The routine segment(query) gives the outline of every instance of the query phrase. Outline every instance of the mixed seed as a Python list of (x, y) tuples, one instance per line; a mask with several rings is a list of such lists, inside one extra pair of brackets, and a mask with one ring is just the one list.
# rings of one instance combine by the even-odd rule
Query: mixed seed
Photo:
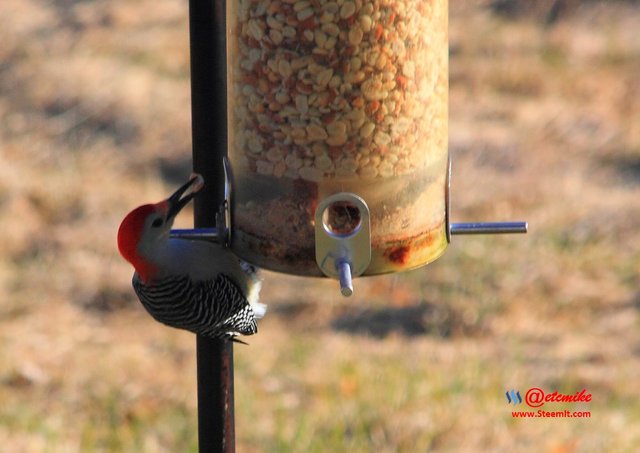
[(447, 129), (447, 0), (233, 0), (229, 5), (232, 9), (230, 48), (231, 152), (241, 157), (250, 171), (264, 175), (320, 182), (324, 180), (359, 177), (369, 179), (406, 175), (423, 167), (446, 151)]

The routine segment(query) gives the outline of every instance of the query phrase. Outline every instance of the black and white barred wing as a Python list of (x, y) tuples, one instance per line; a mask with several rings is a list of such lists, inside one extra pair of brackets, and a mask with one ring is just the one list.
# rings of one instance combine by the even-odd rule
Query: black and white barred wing
[(144, 307), (157, 321), (176, 328), (185, 329), (198, 334), (214, 338), (231, 338), (239, 334), (250, 335), (257, 333), (256, 319), (264, 313), (256, 313), (236, 284), (224, 274), (219, 274), (215, 280), (194, 282), (189, 277), (171, 277), (145, 285), (134, 276), (133, 283), (134, 289)]
[[(211, 319), (215, 322), (221, 321), (214, 329), (228, 331), (231, 336), (235, 332), (244, 335), (251, 335), (257, 333), (257, 329), (256, 316), (252, 307), (249, 303), (236, 284), (231, 281), (226, 275), (220, 273), (214, 282), (204, 282), (202, 288), (203, 294), (213, 294), (213, 304), (214, 314)], [(202, 333), (206, 336), (206, 331)]]

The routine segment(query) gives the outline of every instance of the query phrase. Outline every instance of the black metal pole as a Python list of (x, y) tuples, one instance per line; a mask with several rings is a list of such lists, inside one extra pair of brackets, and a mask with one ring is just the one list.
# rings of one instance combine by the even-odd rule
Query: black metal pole
[[(227, 153), (226, 29), (226, 0), (189, 0), (189, 11), (193, 164), (194, 171), (201, 174), (206, 182), (202, 192), (195, 200), (195, 228), (216, 227), (216, 213), (224, 197), (223, 183), (224, 179), (223, 158)], [(214, 340), (198, 336), (197, 341), (198, 430), (199, 450), (203, 452), (235, 452), (233, 372), (233, 347), (231, 342)]]

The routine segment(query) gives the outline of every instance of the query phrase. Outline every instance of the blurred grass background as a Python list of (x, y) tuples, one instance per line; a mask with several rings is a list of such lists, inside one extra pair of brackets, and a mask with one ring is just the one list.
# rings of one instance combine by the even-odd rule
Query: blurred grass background
[[(640, 46), (640, 3), (633, 1), (450, 1), (450, 150), (453, 160), (453, 221), (528, 219), (531, 233), (524, 237), (456, 237), (444, 257), (430, 266), (406, 274), (355, 280), (356, 294), (348, 300), (339, 296), (335, 282), (267, 274), (262, 297), (271, 307), (250, 347), (236, 347), (236, 423), (238, 451), (634, 451), (640, 443), (640, 402), (637, 384), (640, 373)], [(3, 0), (0, 4), (0, 443), (7, 451), (196, 451), (196, 432), (194, 337), (156, 324), (141, 310), (130, 287), (131, 268), (117, 255), (115, 236), (121, 218), (138, 203), (162, 199), (191, 172), (187, 8), (185, 0), (52, 0)], [(592, 411), (591, 419), (513, 419), (503, 392), (534, 387), (571, 394), (584, 388), (594, 396), (590, 404), (557, 407)], [(192, 218), (186, 212), (177, 226), (190, 227)]]

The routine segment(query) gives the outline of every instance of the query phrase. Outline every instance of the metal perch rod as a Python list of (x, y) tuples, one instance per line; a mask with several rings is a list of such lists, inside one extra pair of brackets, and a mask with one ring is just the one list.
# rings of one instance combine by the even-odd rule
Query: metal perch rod
[(527, 233), (528, 229), (528, 222), (471, 222), (469, 223), (452, 223), (450, 226), (450, 235), (476, 234), (515, 234)]
[(203, 240), (207, 240), (213, 242), (219, 242), (218, 228), (211, 228), (180, 229), (172, 229), (170, 232), (170, 237), (173, 238), (186, 239)]
[[(528, 222), (479, 222), (451, 223), (450, 230), (451, 235), (492, 234), (523, 234), (528, 232)], [(206, 240), (214, 242), (218, 242), (218, 232), (217, 228), (197, 228), (195, 229), (175, 229), (171, 230), (170, 237), (175, 238), (201, 240)]]

